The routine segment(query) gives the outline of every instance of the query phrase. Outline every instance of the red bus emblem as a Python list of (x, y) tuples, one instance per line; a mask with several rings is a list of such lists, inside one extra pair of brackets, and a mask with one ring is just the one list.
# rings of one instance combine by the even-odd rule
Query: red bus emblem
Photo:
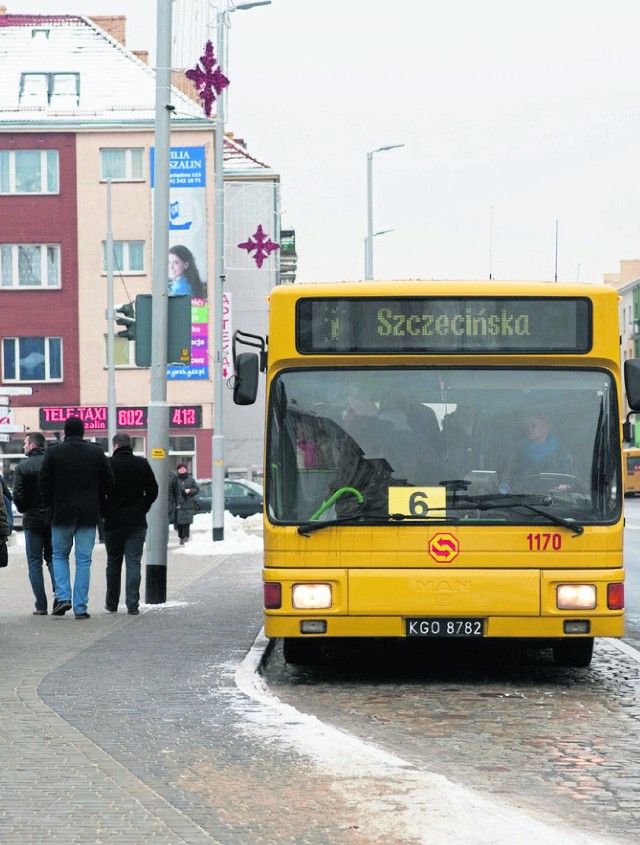
[(450, 563), (458, 556), (460, 549), (459, 541), (455, 536), (450, 533), (445, 532), (436, 534), (429, 540), (428, 549), (430, 556), (439, 563)]

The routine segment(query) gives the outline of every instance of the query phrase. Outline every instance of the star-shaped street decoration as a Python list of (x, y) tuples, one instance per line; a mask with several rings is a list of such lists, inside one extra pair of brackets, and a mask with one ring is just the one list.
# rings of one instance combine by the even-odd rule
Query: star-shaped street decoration
[(254, 259), (258, 268), (261, 268), (265, 258), (269, 256), (271, 252), (279, 249), (280, 245), (272, 241), (264, 232), (260, 223), (256, 231), (252, 237), (250, 236), (246, 242), (238, 244), (238, 248), (246, 249), (249, 254), (255, 250)]
[(222, 72), (214, 54), (212, 42), (208, 40), (205, 45), (204, 53), (200, 58), (200, 63), (193, 68), (185, 71), (185, 76), (193, 82), (203, 103), (206, 116), (211, 117), (212, 105), (216, 98), (229, 84), (229, 80)]

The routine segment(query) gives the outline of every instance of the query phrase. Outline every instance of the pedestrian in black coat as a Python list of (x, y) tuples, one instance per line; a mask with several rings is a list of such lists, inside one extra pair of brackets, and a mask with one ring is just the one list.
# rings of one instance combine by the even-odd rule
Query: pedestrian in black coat
[(169, 470), (168, 479), (168, 519), (169, 525), (173, 525), (176, 521), (176, 507), (178, 499), (178, 478), (177, 473), (172, 470)]
[(29, 578), (35, 599), (34, 615), (47, 615), (48, 605), (43, 575), (43, 561), (48, 569), (54, 597), (53, 606), (57, 606), (55, 595), (55, 580), (53, 570), (53, 558), (50, 517), (49, 510), (41, 494), (39, 487), (39, 474), (44, 459), (46, 443), (44, 435), (38, 430), (25, 435), (23, 450), (27, 458), (17, 465), (14, 476), (14, 500), (17, 508), (23, 515), (23, 526)]
[(13, 519), (12, 508), (13, 496), (3, 477), (0, 473), (0, 488), (4, 502), (7, 518), (9, 530), (9, 534), (11, 534), (13, 527)]
[[(79, 417), (70, 417), (65, 421), (63, 441), (48, 448), (45, 453), (39, 476), (40, 491), (52, 514), (52, 540), (54, 573), (58, 603), (52, 615), (61, 616), (73, 607), (76, 619), (88, 619), (87, 605), (89, 593), (91, 558), (94, 546), (102, 494), (110, 492), (115, 483), (112, 469), (101, 447), (84, 439), (84, 423)], [(69, 559), (72, 546), (75, 551), (75, 574), (72, 598)]]
[(177, 464), (178, 488), (177, 502), (175, 512), (175, 523), (181, 546), (190, 539), (190, 526), (198, 509), (198, 504), (195, 498), (199, 490), (199, 488), (194, 478), (189, 474), (187, 465), (183, 463)]
[(6, 567), (8, 564), (8, 552), (7, 545), (10, 533), (4, 496), (0, 496), (0, 567)]
[(112, 438), (113, 452), (110, 462), (115, 478), (115, 485), (112, 491), (106, 494), (103, 508), (107, 557), (106, 580), (106, 609), (110, 612), (117, 612), (121, 590), (121, 576), (123, 557), (125, 561), (125, 599), (129, 614), (135, 615), (139, 613), (139, 593), (141, 578), (141, 561), (147, 530), (146, 515), (158, 495), (158, 485), (149, 462), (144, 458), (133, 454), (130, 436), (125, 433), (118, 433)]

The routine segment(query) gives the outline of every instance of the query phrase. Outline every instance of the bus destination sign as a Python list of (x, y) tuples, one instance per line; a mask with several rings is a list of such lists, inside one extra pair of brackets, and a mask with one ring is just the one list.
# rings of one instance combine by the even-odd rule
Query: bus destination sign
[(367, 297), (337, 298), (303, 298), (297, 303), (296, 324), (296, 344), (301, 354), (474, 354), (587, 353), (592, 346), (592, 312), (590, 299), (581, 297), (493, 297)]
[[(108, 427), (108, 406), (51, 406), (40, 408), (39, 414), (41, 430), (59, 430), (63, 428), (65, 420), (69, 417), (76, 416), (83, 420), (86, 430), (101, 431), (106, 431)], [(202, 406), (195, 406), (170, 406), (170, 429), (202, 428)], [(133, 406), (116, 407), (116, 428), (134, 430), (147, 428), (148, 418), (148, 407)]]

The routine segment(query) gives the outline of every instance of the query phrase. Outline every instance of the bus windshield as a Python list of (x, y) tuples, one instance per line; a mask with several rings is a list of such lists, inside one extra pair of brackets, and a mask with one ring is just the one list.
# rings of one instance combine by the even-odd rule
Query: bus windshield
[[(617, 398), (612, 376), (604, 370), (580, 368), (370, 368), (320, 368), (282, 371), (273, 381), (268, 416), (266, 475), (266, 514), (273, 523), (293, 524), (348, 519), (350, 524), (388, 519), (392, 515), (468, 524), (541, 525), (556, 517), (585, 525), (613, 523), (620, 518), (622, 493)], [(397, 524), (414, 525), (410, 518)]]

